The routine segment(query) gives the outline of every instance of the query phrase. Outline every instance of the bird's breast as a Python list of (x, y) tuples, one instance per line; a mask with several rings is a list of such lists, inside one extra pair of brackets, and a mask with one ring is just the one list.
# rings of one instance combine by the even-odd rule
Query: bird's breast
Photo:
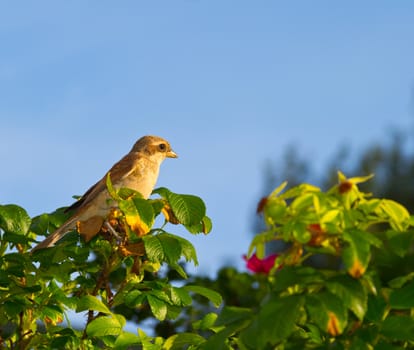
[(116, 185), (117, 188), (125, 187), (126, 188), (130, 188), (141, 193), (145, 199), (150, 196), (158, 178), (159, 168), (156, 164), (152, 164), (152, 162), (146, 162), (146, 164), (142, 164), (142, 162), (138, 162), (138, 163), (130, 173), (126, 176), (121, 179)]

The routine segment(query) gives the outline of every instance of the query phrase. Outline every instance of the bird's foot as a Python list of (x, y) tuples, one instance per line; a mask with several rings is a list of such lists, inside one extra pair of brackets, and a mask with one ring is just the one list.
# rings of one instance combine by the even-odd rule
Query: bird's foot
[(109, 231), (112, 235), (116, 237), (117, 240), (121, 241), (123, 239), (120, 236), (112, 226), (109, 222), (110, 221), (105, 220), (104, 225)]

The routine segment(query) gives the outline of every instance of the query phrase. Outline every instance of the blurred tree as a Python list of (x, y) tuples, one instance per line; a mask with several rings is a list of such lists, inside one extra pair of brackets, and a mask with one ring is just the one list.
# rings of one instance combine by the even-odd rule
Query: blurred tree
[[(414, 212), (414, 151), (410, 145), (414, 144), (414, 134), (401, 130), (394, 129), (383, 139), (368, 146), (360, 152), (356, 153), (352, 151), (350, 146), (345, 144), (340, 146), (320, 174), (315, 171), (312, 160), (299, 151), (297, 146), (291, 144), (284, 153), (281, 160), (274, 165), (268, 161), (265, 168), (262, 197), (267, 195), (284, 181), (288, 181), (288, 186), (292, 187), (305, 182), (311, 183), (324, 189), (328, 189), (336, 183), (338, 170), (344, 172), (347, 176), (376, 174), (374, 178), (362, 186), (363, 190), (373, 192), (380, 197), (392, 199), (399, 202), (408, 208), (410, 212)], [(258, 227), (259, 220), (253, 220), (254, 232), (260, 231), (264, 226)]]

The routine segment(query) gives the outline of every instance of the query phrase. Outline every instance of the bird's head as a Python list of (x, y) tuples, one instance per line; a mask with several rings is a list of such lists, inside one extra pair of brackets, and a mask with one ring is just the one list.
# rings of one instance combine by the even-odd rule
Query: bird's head
[(140, 152), (152, 157), (156, 157), (161, 161), (167, 158), (178, 158), (177, 154), (173, 151), (168, 141), (160, 137), (156, 136), (144, 136), (137, 141), (132, 148), (130, 152)]

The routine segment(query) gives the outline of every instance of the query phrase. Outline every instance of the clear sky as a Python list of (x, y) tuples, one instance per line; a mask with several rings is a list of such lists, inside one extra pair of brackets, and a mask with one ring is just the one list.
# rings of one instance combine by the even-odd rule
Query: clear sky
[(200, 266), (196, 272), (213, 274), (224, 261), (231, 261), (240, 267), (252, 235), (250, 221), (261, 193), (265, 160), (278, 160), (288, 144), (294, 143), (317, 164), (323, 164), (339, 144), (346, 143), (354, 150), (384, 138), (388, 127), (412, 128), (412, 93), (414, 73), (414, 1), (217, 1), (213, 0), (183, 1), (32, 1), (4, 1), (0, 3), (0, 203), (17, 203), (34, 215), (72, 204), (72, 195), (81, 194), (129, 150), (136, 139), (148, 133), (166, 137), (181, 158), (165, 160), (158, 184), (179, 193), (197, 194), (205, 200), (215, 228), (208, 237), (184, 235), (194, 243), (199, 253)]

